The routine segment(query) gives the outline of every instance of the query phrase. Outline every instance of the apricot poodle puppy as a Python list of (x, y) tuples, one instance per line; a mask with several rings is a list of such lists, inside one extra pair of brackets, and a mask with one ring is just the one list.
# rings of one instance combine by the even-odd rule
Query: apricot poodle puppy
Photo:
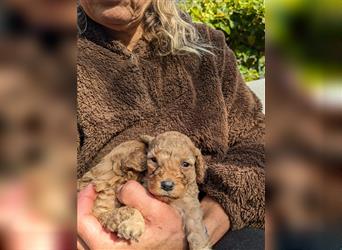
[(199, 191), (197, 183), (202, 183), (205, 175), (205, 165), (200, 150), (196, 148), (190, 139), (186, 135), (172, 131), (163, 133), (155, 137), (145, 135), (141, 136), (140, 141), (131, 141), (120, 144), (97, 165), (84, 175), (79, 181), (79, 189), (84, 188), (88, 183), (93, 183), (98, 194), (94, 205), (93, 212), (103, 226), (112, 232), (116, 232), (119, 237), (129, 240), (138, 240), (144, 231), (145, 226), (144, 219), (139, 211), (133, 208), (122, 205), (116, 198), (116, 192), (117, 188), (128, 180), (135, 180), (141, 183), (158, 199), (169, 204), (177, 209), (182, 216), (184, 225), (185, 234), (191, 250), (199, 250), (210, 249), (209, 244), (208, 237), (203, 221), (203, 216), (198, 197)]
[(147, 188), (156, 198), (169, 204), (177, 209), (182, 216), (185, 229), (185, 233), (191, 250), (197, 250), (210, 249), (206, 229), (203, 223), (203, 216), (198, 197), (199, 191), (197, 183), (202, 183), (205, 175), (205, 164), (200, 150), (196, 148), (190, 139), (185, 135), (174, 131), (161, 134), (154, 138), (149, 136), (142, 136), (141, 139), (148, 145), (147, 156), (147, 171), (146, 182)]
[(104, 228), (116, 233), (121, 238), (128, 240), (137, 240), (143, 233), (145, 229), (145, 224), (144, 219), (140, 212), (133, 208), (122, 205), (116, 197), (117, 188), (129, 180), (135, 180), (141, 183), (145, 175), (146, 165), (146, 144), (140, 141), (132, 140), (123, 143), (114, 148), (109, 154), (105, 156), (101, 162), (85, 174), (78, 182), (78, 190), (81, 190), (91, 183), (94, 185), (97, 195), (93, 209), (93, 213), (97, 218)]

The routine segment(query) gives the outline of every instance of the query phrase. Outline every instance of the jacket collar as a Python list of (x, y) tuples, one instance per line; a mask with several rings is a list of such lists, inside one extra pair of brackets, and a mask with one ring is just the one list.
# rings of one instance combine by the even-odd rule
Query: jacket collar
[[(154, 43), (148, 41), (144, 38), (140, 39), (132, 52), (127, 50), (127, 48), (120, 42), (116, 40), (111, 39), (105, 32), (105, 28), (101, 25), (92, 20), (90, 17), (86, 16), (87, 22), (86, 20), (87, 26), (85, 32), (80, 35), (80, 36), (114, 52), (126, 58), (130, 58), (133, 54), (143, 58), (153, 58), (161, 52)], [(186, 22), (193, 23), (190, 15), (182, 11), (180, 11), (181, 18)]]
[(87, 17), (87, 27), (84, 33), (80, 35), (82, 37), (114, 52), (124, 57), (130, 58), (132, 54), (137, 55), (140, 57), (150, 57), (155, 54), (155, 50), (152, 44), (148, 42), (145, 38), (141, 38), (138, 42), (133, 51), (130, 51), (119, 41), (111, 39), (105, 32), (105, 28), (101, 25), (92, 20), (91, 18)]

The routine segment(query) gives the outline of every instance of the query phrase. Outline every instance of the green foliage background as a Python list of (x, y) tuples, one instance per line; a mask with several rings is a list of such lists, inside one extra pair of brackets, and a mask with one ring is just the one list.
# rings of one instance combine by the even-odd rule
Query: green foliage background
[(192, 16), (193, 21), (205, 23), (212, 27), (223, 31), (226, 37), (228, 46), (235, 52), (239, 65), (240, 70), (246, 81), (256, 80), (264, 77), (265, 73), (265, 9), (264, 0), (180, 0), (180, 7)]

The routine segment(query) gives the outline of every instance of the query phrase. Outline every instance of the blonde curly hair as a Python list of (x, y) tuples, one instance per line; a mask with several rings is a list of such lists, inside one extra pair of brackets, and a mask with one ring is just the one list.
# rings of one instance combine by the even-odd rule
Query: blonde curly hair
[[(161, 55), (176, 54), (180, 54), (193, 53), (197, 55), (201, 55), (201, 53), (206, 52), (210, 53), (208, 44), (202, 42), (197, 30), (192, 23), (183, 17), (187, 15), (181, 12), (178, 7), (176, 0), (152, 0), (150, 7), (146, 10), (143, 21), (145, 33), (145, 37), (149, 40), (155, 40), (161, 50)], [(187, 19), (191, 20), (190, 15)]]
[[(144, 37), (149, 41), (155, 42), (162, 56), (171, 55), (192, 53), (200, 56), (204, 53), (208, 53), (213, 54), (210, 50), (210, 45), (202, 41), (197, 30), (191, 22), (190, 16), (186, 17), (188, 15), (180, 11), (177, 4), (177, 0), (151, 0), (151, 5), (147, 8), (142, 21), (144, 29)], [(87, 29), (86, 16), (78, 3), (78, 29), (79, 33), (83, 33)]]

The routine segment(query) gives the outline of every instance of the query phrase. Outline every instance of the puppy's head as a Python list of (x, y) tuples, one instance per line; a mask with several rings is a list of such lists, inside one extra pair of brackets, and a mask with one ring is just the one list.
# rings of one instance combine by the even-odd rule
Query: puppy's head
[[(147, 168), (146, 163), (146, 144), (136, 140), (133, 140), (122, 143), (116, 147), (97, 165), (91, 169), (91, 176), (90, 178), (94, 178), (100, 181), (104, 181), (112, 179), (114, 176), (125, 177), (128, 179), (132, 179), (137, 180)], [(88, 181), (88, 177), (85, 175), (85, 180)]]
[(128, 141), (121, 144), (117, 147), (115, 149), (115, 153), (114, 151), (110, 159), (114, 162), (117, 162), (120, 166), (120, 170), (124, 173), (130, 173), (128, 172), (138, 173), (142, 172), (146, 170), (146, 148), (147, 150), (146, 144), (143, 143), (138, 141), (132, 140), (133, 141)]
[(150, 192), (158, 198), (167, 202), (180, 198), (184, 195), (190, 186), (203, 181), (205, 172), (205, 166), (203, 158), (199, 149), (197, 149), (188, 137), (178, 132), (166, 132), (155, 137), (145, 136), (141, 136), (141, 139), (148, 145), (147, 158), (147, 186)]

